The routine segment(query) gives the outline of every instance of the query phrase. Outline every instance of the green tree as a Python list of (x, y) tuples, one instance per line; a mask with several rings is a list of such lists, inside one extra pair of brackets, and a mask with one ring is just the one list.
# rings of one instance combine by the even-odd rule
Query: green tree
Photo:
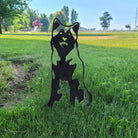
[(2, 34), (2, 31), (1, 27), (3, 20), (9, 18), (9, 17), (13, 17), (17, 15), (22, 13), (27, 6), (27, 2), (30, 0), (0, 0), (0, 34)]
[(6, 31), (8, 31), (9, 26), (13, 25), (13, 18), (6, 18), (8, 19), (4, 19), (2, 23), (2, 28)]
[(40, 29), (41, 29), (42, 33), (43, 31), (46, 32), (47, 32), (49, 27), (49, 22), (46, 14), (40, 14), (40, 22), (43, 23), (43, 24)]
[(73, 9), (72, 8), (71, 15), (71, 22), (72, 24), (77, 21), (78, 15), (78, 13)]
[(20, 21), (19, 23), (23, 26), (19, 29), (25, 31), (30, 30), (30, 19), (28, 15), (27, 16), (27, 11), (25, 11), (19, 16), (18, 17)]
[(30, 29), (30, 25), (29, 27), (30, 23), (29, 25), (30, 21), (30, 18), (28, 17), (26, 12), (23, 12), (22, 14), (15, 17), (14, 18), (13, 22), (14, 32), (18, 30), (26, 31)]
[(110, 26), (110, 22), (112, 19), (111, 15), (107, 12), (104, 12), (102, 17), (100, 17), (100, 19), (101, 23), (100, 23), (104, 31), (108, 30), (108, 29)]
[[(54, 15), (53, 20), (56, 18), (58, 18), (62, 24), (66, 25), (67, 21), (66, 17), (63, 11), (57, 11)], [(58, 29), (58, 32), (61, 28), (65, 28), (64, 27), (60, 27), (62, 26), (58, 27), (57, 31)]]
[(48, 29), (51, 33), (52, 27), (52, 23), (54, 16), (55, 15), (51, 13), (48, 18), (49, 20), (49, 29)]
[(17, 16), (19, 17), (16, 16), (13, 21), (14, 32), (23, 28), (22, 16)]
[(64, 6), (63, 9), (60, 10), (63, 11), (66, 17), (68, 23), (69, 21), (69, 7), (68, 6)]
[(124, 26), (130, 31), (131, 30), (131, 26), (128, 24)]
[(49, 19), (49, 23), (52, 23), (54, 15), (55, 14), (50, 14), (48, 18)]

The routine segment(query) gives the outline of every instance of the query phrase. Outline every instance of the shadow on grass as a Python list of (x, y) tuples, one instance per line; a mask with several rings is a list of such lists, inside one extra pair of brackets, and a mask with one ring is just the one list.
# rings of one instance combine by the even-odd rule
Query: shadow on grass
[(18, 55), (14, 56), (14, 53), (9, 53), (11, 54), (7, 53), (0, 53), (0, 60), (9, 61), (10, 61), (14, 64), (21, 64), (26, 63), (30, 63), (31, 62), (32, 64), (34, 60), (41, 57), (42, 56), (34, 55), (27, 55), (23, 54), (25, 55), (21, 54), (17, 54), (19, 55), (17, 56)]

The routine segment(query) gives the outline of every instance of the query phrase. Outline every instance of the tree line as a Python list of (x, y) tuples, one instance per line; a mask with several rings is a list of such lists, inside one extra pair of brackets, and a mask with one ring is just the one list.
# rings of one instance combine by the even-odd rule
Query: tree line
[(28, 7), (28, 2), (32, 0), (18, 0), (14, 1), (8, 0), (0, 0), (0, 34), (2, 34), (2, 28), (4, 31), (8, 31), (13, 30), (14, 32), (18, 30), (25, 31), (29, 31), (33, 30), (33, 26), (32, 22), (36, 20), (36, 18), (39, 18), (39, 22), (43, 24), (40, 28), (40, 31), (45, 32), (47, 32), (51, 30), (52, 26), (51, 27), (53, 18), (57, 18), (64, 24), (70, 24), (76, 22), (78, 17), (78, 13), (73, 9), (71, 11), (70, 17), (69, 19), (69, 14), (70, 10), (68, 6), (65, 6), (60, 10), (55, 13), (51, 13), (48, 17), (46, 14), (47, 13), (40, 13), (39, 15), (38, 11), (33, 10)]
[[(28, 5), (31, 0), (0, 0), (0, 34), (2, 34), (2, 29), (6, 31), (13, 30), (14, 32), (18, 30), (25, 31), (31, 31), (33, 28), (32, 22), (36, 20), (36, 18), (39, 18), (40, 23), (44, 24), (40, 27), (40, 31), (45, 32), (51, 31), (52, 26), (52, 22), (54, 18), (58, 18), (62, 23), (67, 25), (72, 24), (77, 21), (78, 15), (78, 13), (73, 9), (72, 8), (70, 15), (70, 19), (69, 17), (69, 13), (70, 11), (68, 6), (64, 6), (61, 10), (56, 12), (57, 13), (51, 13), (48, 18), (47, 14), (46, 16), (46, 13), (40, 13), (40, 14), (36, 11), (29, 8)], [(104, 31), (107, 31), (109, 29), (111, 20), (113, 19), (109, 13), (108, 12), (104, 12), (102, 16), (99, 18), (101, 26), (102, 27)], [(131, 26), (128, 24), (124, 26), (130, 30), (131, 30)], [(138, 26), (136, 26), (137, 27), (138, 29)]]

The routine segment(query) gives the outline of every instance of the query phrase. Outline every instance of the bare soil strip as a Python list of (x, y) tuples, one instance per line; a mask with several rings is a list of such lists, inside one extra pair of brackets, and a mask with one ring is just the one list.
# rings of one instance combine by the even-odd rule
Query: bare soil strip
[[(12, 89), (8, 92), (8, 96), (6, 97), (7, 101), (8, 99), (12, 99), (13, 96), (16, 96), (17, 93), (22, 91), (26, 91), (25, 90), (27, 87), (27, 82), (29, 82), (36, 74), (36, 72), (35, 71), (39, 68), (37, 67), (33, 70), (28, 71), (30, 72), (25, 72), (23, 66), (19, 64), (15, 64), (17, 65), (13, 65), (14, 71), (14, 78), (13, 80), (9, 82), (9, 84), (11, 88)], [(6, 101), (2, 103), (0, 103), (0, 107), (11, 107), (14, 105), (10, 102), (6, 102)], [(13, 103), (20, 103), (21, 101), (20, 97), (19, 99), (18, 97), (15, 102), (15, 100), (13, 100)], [(27, 94), (24, 94), (24, 96), (27, 96)]]

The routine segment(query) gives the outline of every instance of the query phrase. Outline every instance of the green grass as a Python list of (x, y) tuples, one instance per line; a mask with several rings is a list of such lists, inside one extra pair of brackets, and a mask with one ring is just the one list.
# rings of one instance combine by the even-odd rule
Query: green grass
[[(48, 102), (50, 96), (51, 82), (51, 65), (50, 56), (51, 52), (50, 45), (50, 34), (39, 33), (29, 34), (22, 33), (20, 34), (6, 34), (0, 35), (0, 74), (2, 74), (1, 65), (5, 67), (15, 63), (24, 65), (25, 70), (28, 70), (30, 63), (33, 59), (34, 63), (39, 63), (39, 69), (36, 76), (32, 80), (28, 82), (28, 87), (25, 92), (28, 96), (21, 95), (22, 102), (19, 104), (11, 103), (15, 105), (10, 108), (0, 108), (0, 138), (11, 137), (25, 137), (34, 138), (38, 137), (42, 138), (57, 137), (85, 138), (89, 137), (94, 138), (137, 138), (138, 113), (137, 115), (138, 108), (137, 104), (138, 92), (138, 33), (102, 33), (98, 34), (84, 33), (80, 33), (79, 46), (80, 53), (85, 63), (85, 69), (86, 73), (85, 78), (86, 85), (93, 96), (93, 102), (91, 107), (86, 107), (88, 97), (87, 93), (84, 101), (80, 103), (76, 100), (76, 106), (70, 106), (69, 101), (69, 87), (67, 82), (60, 82), (61, 88), (59, 92), (63, 94), (63, 96), (60, 102), (55, 102), (53, 108), (45, 106)], [(72, 64), (77, 62), (77, 68), (73, 77), (79, 79), (81, 83), (80, 87), (82, 87), (82, 67), (75, 50), (68, 56), (73, 58)], [(93, 39), (85, 40), (80, 38), (83, 36), (99, 37), (119, 36), (115, 38), (107, 39)], [(54, 54), (54, 62), (58, 59), (57, 54)], [(0, 86), (4, 86), (1, 82), (0, 82)], [(1, 94), (4, 91), (0, 91)]]
[(9, 91), (10, 89), (9, 84), (10, 80), (14, 79), (13, 78), (14, 70), (10, 62), (8, 61), (0, 61), (0, 103), (1, 102), (3, 101), (1, 100), (3, 97), (7, 97), (7, 93), (4, 91)]

